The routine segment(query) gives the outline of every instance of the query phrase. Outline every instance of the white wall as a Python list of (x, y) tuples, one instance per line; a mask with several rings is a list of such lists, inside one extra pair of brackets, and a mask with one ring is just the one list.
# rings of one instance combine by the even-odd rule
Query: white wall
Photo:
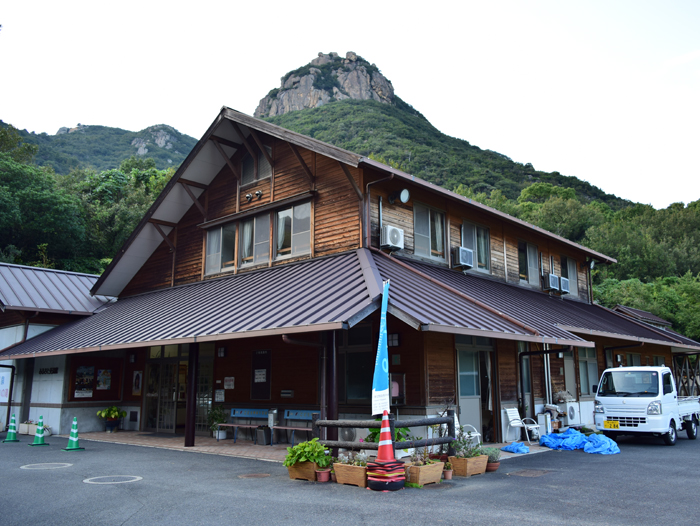
[[(55, 405), (63, 403), (64, 378), (67, 373), (66, 368), (67, 361), (66, 356), (52, 356), (36, 359), (35, 363), (31, 397), (32, 406), (29, 413), (29, 419), (37, 422), (42, 415), (44, 424), (49, 425), (53, 434), (67, 432), (61, 426), (61, 407), (42, 407), (41, 404)], [(58, 368), (57, 374), (40, 374), (41, 369)]]

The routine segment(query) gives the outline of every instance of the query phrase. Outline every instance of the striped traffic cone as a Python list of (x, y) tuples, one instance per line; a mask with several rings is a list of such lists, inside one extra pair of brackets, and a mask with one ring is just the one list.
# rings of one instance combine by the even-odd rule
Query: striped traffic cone
[(32, 446), (48, 446), (49, 444), (44, 442), (44, 431), (43, 416), (40, 416), (35, 435), (34, 443), (27, 445)]
[(12, 414), (10, 423), (8, 428), (8, 432), (6, 438), (3, 442), (20, 442), (17, 438), (17, 433), (15, 419), (15, 414)]
[(379, 462), (395, 462), (393, 446), (388, 415), (388, 411), (384, 410), (380, 434), (379, 446), (376, 461)]
[(72, 451), (83, 450), (86, 448), (79, 447), (78, 429), (77, 418), (78, 417), (74, 417), (73, 423), (67, 447), (61, 450), (66, 451)]

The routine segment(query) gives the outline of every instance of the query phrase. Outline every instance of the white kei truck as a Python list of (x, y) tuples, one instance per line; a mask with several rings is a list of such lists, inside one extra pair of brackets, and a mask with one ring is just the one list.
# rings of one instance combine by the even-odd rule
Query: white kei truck
[(647, 435), (661, 437), (666, 445), (675, 445), (678, 430), (684, 428), (689, 439), (696, 439), (700, 414), (700, 402), (698, 396), (678, 397), (675, 381), (671, 369), (664, 366), (633, 366), (605, 369), (596, 391), (594, 406), (595, 428), (611, 438), (621, 435)]

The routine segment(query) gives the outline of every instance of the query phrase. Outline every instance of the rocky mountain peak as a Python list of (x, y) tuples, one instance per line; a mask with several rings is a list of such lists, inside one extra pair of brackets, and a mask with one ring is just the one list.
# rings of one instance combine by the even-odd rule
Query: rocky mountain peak
[(280, 115), (293, 111), (321, 106), (330, 102), (346, 99), (375, 100), (382, 103), (394, 104), (394, 91), (391, 82), (382, 75), (378, 68), (350, 50), (343, 59), (335, 51), (328, 54), (319, 52), (317, 57), (308, 64), (286, 74), (281, 80), (280, 88), (273, 89), (260, 102), (254, 113), (254, 117), (264, 117)]

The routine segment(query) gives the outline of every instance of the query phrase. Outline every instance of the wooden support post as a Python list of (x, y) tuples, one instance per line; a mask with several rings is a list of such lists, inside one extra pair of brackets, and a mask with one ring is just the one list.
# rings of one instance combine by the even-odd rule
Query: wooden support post
[(223, 149), (217, 140), (212, 139), (212, 141), (221, 155), (223, 157), (232, 173), (236, 179), (240, 180), (240, 175), (238, 171), (229, 158), (223, 150)]
[[(389, 413), (388, 416), (390, 428), (390, 433), (392, 445), (392, 455), (395, 457), (396, 438), (395, 433), (395, 416), (391, 413)], [(381, 432), (380, 435), (381, 437)]]
[(316, 423), (316, 421), (320, 419), (320, 417), (319, 413), (312, 413), (312, 438), (320, 438), (320, 430)]
[(254, 150), (249, 142), (245, 137), (242, 131), (236, 122), (232, 121), (229, 121), (232, 125), (237, 134), (245, 146), (248, 152), (255, 161), (257, 158), (257, 154)]
[[(329, 401), (328, 406), (328, 420), (338, 420), (338, 394), (337, 371), (337, 360), (336, 337), (335, 331), (328, 331), (326, 335), (326, 347), (328, 350), (328, 397)], [(338, 427), (332, 427), (327, 430), (327, 440), (338, 440)], [(332, 456), (338, 456), (337, 447), (332, 451)]]
[(196, 397), (198, 388), (197, 384), (198, 374), (199, 343), (194, 343), (189, 346), (187, 391), (186, 408), (185, 439), (185, 447), (193, 447), (195, 443), (196, 411)]
[(314, 178), (313, 174), (297, 149), (292, 143), (287, 142), (287, 144), (296, 158), (300, 165), (312, 184), (314, 183)]
[(351, 184), (358, 198), (358, 200), (363, 201), (363, 195), (360, 189), (345, 164), (338, 161), (338, 163), (344, 173)]
[(174, 245), (167, 235), (164, 232), (159, 224), (154, 222), (151, 222), (151, 223), (167, 244), (170, 248), (170, 252), (175, 252), (176, 249)]
[(206, 213), (204, 208), (199, 201), (194, 195), (187, 183), (185, 183), (181, 182), (182, 186), (186, 192), (190, 197), (204, 218), (206, 218)]

